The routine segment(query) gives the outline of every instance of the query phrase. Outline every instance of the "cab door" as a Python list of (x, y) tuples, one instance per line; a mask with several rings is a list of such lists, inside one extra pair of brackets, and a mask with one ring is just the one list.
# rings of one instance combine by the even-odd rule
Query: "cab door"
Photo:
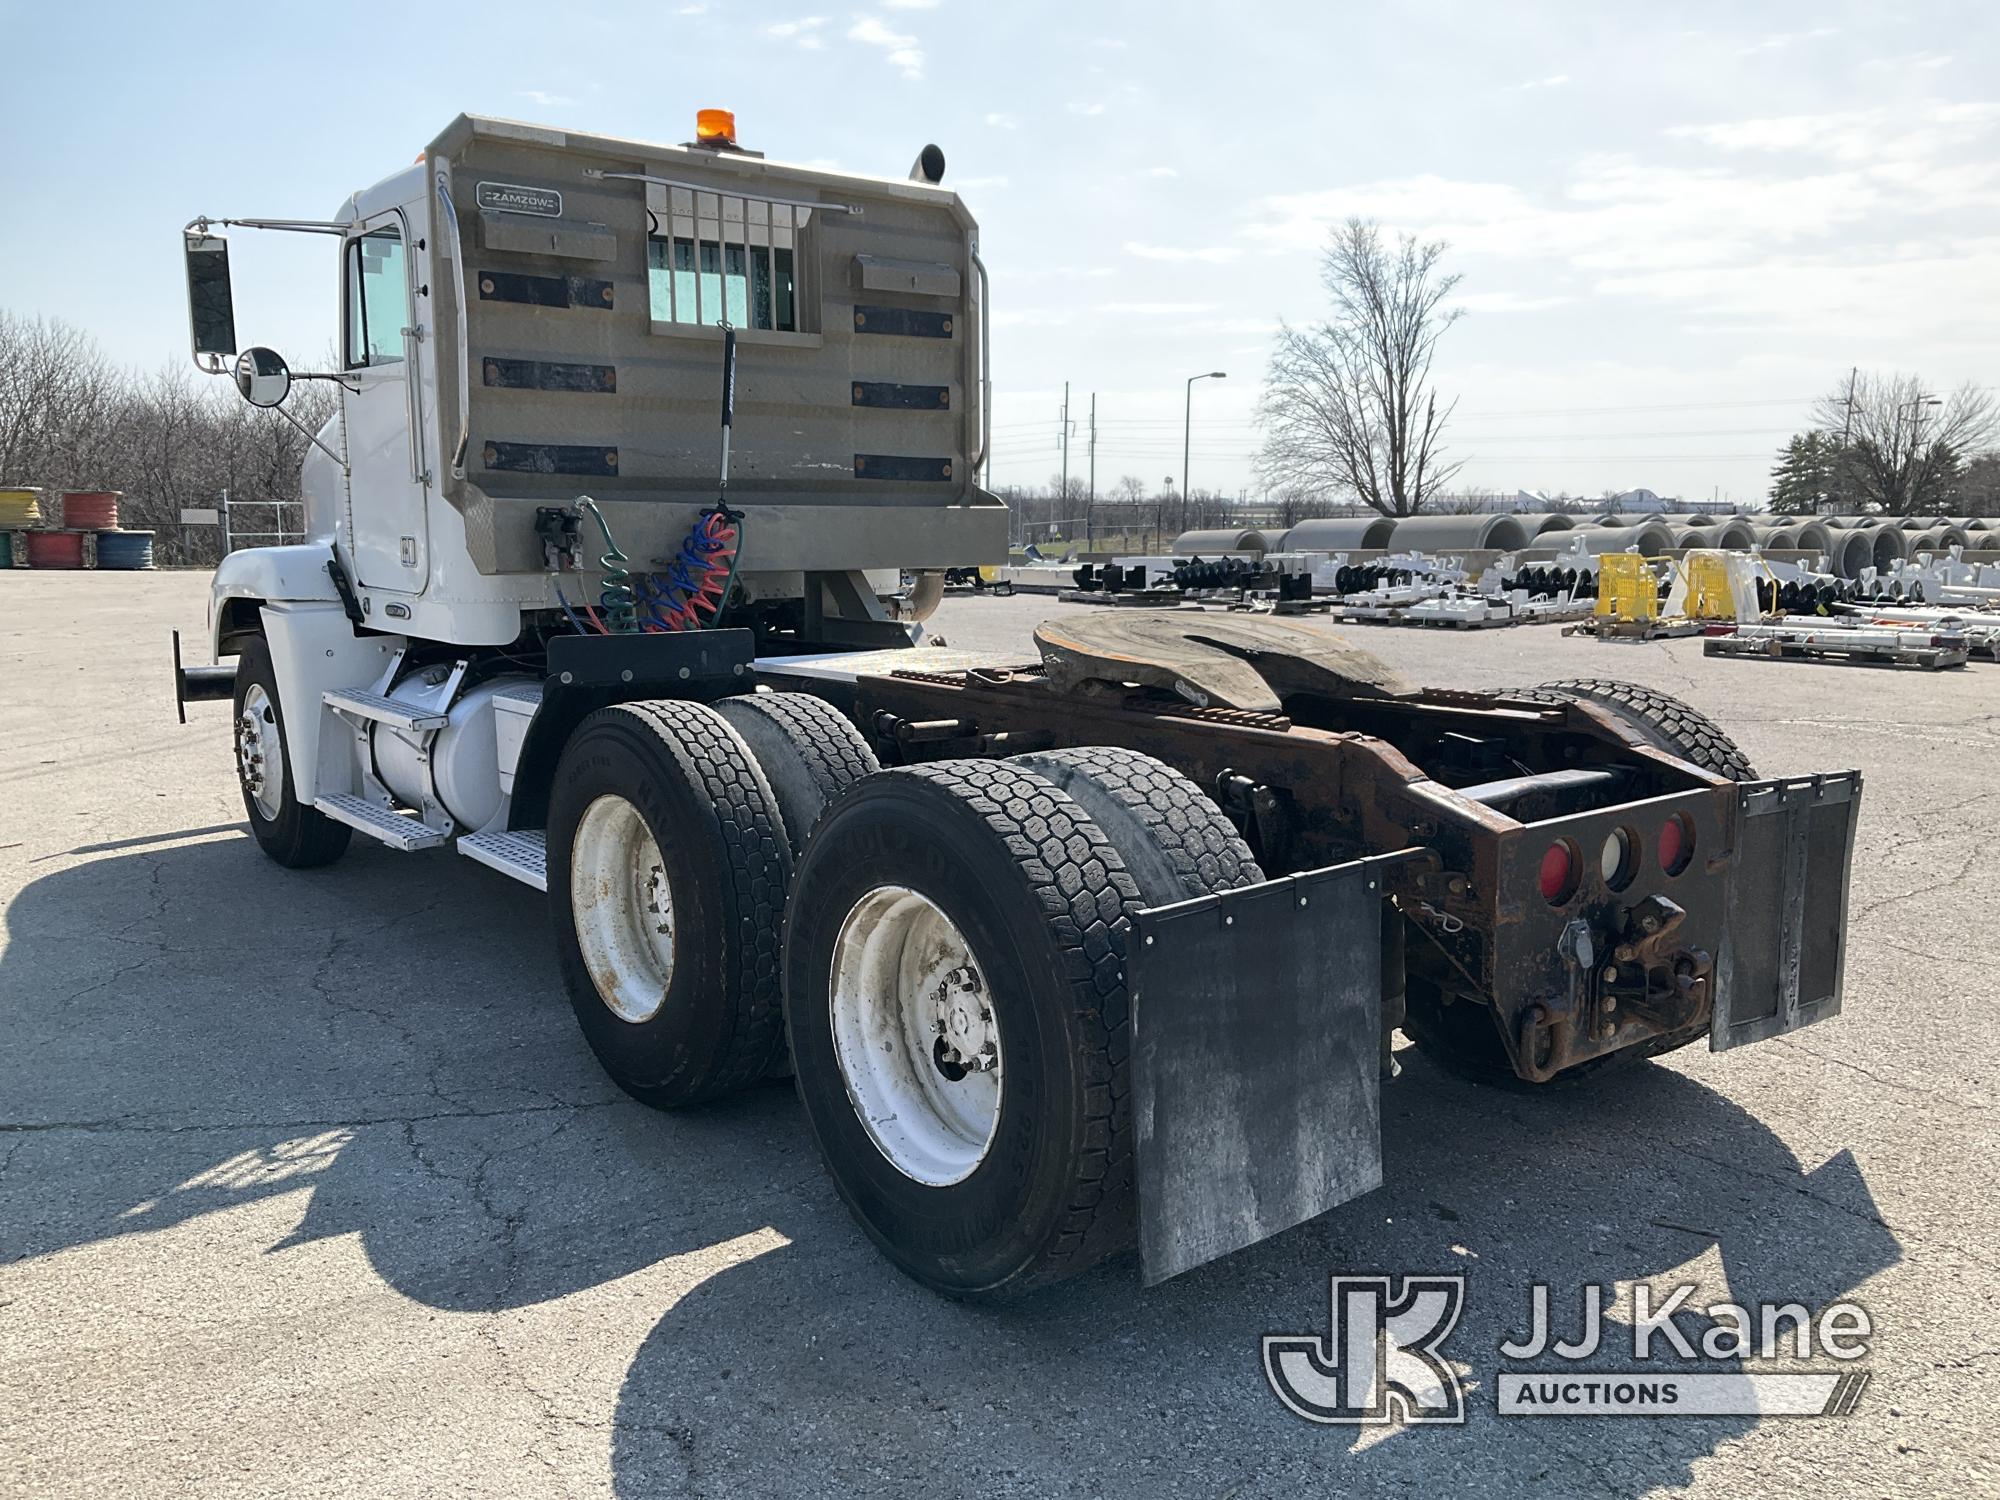
[(428, 331), (418, 323), (419, 289), (414, 282), (413, 227), (404, 209), (393, 209), (362, 220), (343, 244), (343, 411), (350, 474), (346, 540), (360, 586), (412, 595), (422, 591), (428, 570), (427, 508), (434, 467), (427, 452), (423, 404), (427, 385)]

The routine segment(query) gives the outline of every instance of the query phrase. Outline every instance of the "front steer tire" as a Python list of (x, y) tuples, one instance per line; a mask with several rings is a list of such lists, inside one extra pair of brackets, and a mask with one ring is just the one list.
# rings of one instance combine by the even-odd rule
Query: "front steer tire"
[[(322, 867), (338, 859), (348, 849), (353, 829), (296, 800), (290, 768), (285, 716), (268, 643), (261, 634), (245, 639), (238, 659), (233, 698), (233, 719), (239, 779), (250, 830), (264, 853), (283, 867), (299, 869)], [(246, 714), (254, 711), (266, 738), (267, 773), (279, 783), (275, 815), (265, 813), (251, 787), (251, 768), (244, 759), (242, 723)]]
[[(1074, 800), (1042, 777), (1005, 762), (960, 759), (886, 771), (854, 784), (828, 809), (800, 860), (791, 894), (785, 948), (786, 1006), (801, 1102), (835, 1187), (869, 1237), (900, 1269), (939, 1292), (960, 1296), (1016, 1295), (1074, 1274), (1133, 1243), (1133, 1129), (1127, 1096), (1129, 1024), (1124, 955), (1130, 916), (1145, 900), (1111, 839)], [(991, 1134), (952, 1181), (932, 1186), (895, 1162), (851, 1093), (834, 1037), (835, 963), (851, 921), (899, 891), (920, 898), (952, 923), (979, 974), (997, 1032), (1001, 1066)]]
[(761, 1078), (780, 1054), (783, 1039), (778, 960), (779, 935), (791, 857), (775, 795), (745, 744), (714, 709), (680, 700), (625, 703), (593, 713), (575, 729), (559, 760), (551, 788), (547, 837), (549, 898), (559, 965), (583, 1035), (607, 1073), (628, 1094), (653, 1107), (676, 1108), (717, 1098)]

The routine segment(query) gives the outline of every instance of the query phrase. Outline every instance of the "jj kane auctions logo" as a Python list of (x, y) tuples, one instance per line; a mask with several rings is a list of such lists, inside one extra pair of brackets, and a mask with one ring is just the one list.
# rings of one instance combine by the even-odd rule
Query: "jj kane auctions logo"
[[(1866, 1355), (1874, 1326), (1866, 1309), (1851, 1301), (1830, 1303), (1815, 1315), (1799, 1303), (1688, 1305), (1696, 1287), (1683, 1284), (1661, 1298), (1648, 1283), (1634, 1283), (1629, 1349), (1608, 1349), (1604, 1311), (1613, 1294), (1598, 1283), (1583, 1286), (1577, 1337), (1561, 1339), (1553, 1328), (1549, 1286), (1531, 1285), (1527, 1333), (1499, 1344), (1502, 1359), (1543, 1363), (1537, 1370), (1500, 1370), (1493, 1385), (1500, 1415), (1754, 1415), (1843, 1416), (1853, 1412), (1870, 1377), (1868, 1371), (1846, 1368)], [(1266, 1335), (1262, 1342), (1264, 1374), (1274, 1394), (1294, 1414), (1318, 1424), (1464, 1423), (1467, 1409), (1461, 1378), (1442, 1350), (1465, 1310), (1464, 1276), (1332, 1276), (1328, 1330), (1324, 1335)], [(1699, 1369), (1697, 1362), (1822, 1359), (1836, 1362), (1832, 1370)], [(1675, 1320), (1678, 1313), (1705, 1317), (1709, 1326), (1693, 1337)], [(1601, 1356), (1619, 1368), (1578, 1368)]]

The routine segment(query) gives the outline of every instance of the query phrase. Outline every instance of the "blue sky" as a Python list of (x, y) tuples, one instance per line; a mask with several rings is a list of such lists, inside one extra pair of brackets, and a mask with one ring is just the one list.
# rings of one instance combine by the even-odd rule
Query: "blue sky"
[[(678, 0), (527, 5), (488, 0), (477, 6), (0, 5), (17, 100), (0, 127), (0, 178), (14, 226), (0, 241), (6, 307), (83, 325), (120, 360), (152, 367), (183, 356), (185, 329), (176, 230), (197, 212), (325, 216), (351, 191), (405, 166), (455, 112), (481, 112), (658, 140), (686, 140), (697, 106), (733, 107), (744, 142), (774, 157), (900, 175), (923, 142), (939, 142), (976, 217), (995, 279), (996, 480), (1042, 482), (1054, 471), (1061, 383), (1071, 381), (1079, 467), (1090, 391), (1099, 396), (1099, 478), (1179, 476), (1184, 376), (1222, 368), (1231, 378), (1196, 387), (1193, 484), (1232, 489), (1251, 484), (1252, 411), (1275, 320), (1316, 314), (1316, 256), (1327, 225), (1352, 212), (1450, 240), (1468, 317), (1446, 336), (1437, 383), (1461, 401), (1450, 444), (1476, 485), (1761, 496), (1773, 448), (1849, 365), (1920, 371), (1935, 385), (2000, 384), (2000, 10), (1989, 5), (1147, 4), (879, 0), (868, 6)], [(325, 244), (266, 235), (238, 247), (239, 330), (306, 363), (330, 342), (336, 284)]]

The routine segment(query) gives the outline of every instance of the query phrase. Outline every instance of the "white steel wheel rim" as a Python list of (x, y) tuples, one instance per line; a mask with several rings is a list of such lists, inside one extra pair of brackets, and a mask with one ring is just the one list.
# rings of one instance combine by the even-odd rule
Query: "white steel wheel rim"
[(830, 1016), (835, 1055), (850, 1102), (873, 1143), (896, 1169), (920, 1184), (942, 1188), (964, 1180), (985, 1160), (997, 1132), (1004, 1089), (1004, 1062), (989, 988), (965, 938), (948, 916), (929, 899), (903, 886), (885, 885), (867, 892), (850, 910), (835, 941), (830, 981)]
[(652, 1019), (664, 1006), (673, 975), (675, 952), (675, 921), (671, 886), (658, 845), (638, 808), (620, 796), (605, 793), (591, 802), (579, 823), (572, 842), (569, 884), (573, 924), (581, 955), (601, 1001), (619, 1018), (634, 1025)]
[(274, 704), (262, 684), (252, 683), (246, 689), (236, 728), (239, 775), (258, 812), (267, 821), (275, 821), (281, 813), (286, 771)]

